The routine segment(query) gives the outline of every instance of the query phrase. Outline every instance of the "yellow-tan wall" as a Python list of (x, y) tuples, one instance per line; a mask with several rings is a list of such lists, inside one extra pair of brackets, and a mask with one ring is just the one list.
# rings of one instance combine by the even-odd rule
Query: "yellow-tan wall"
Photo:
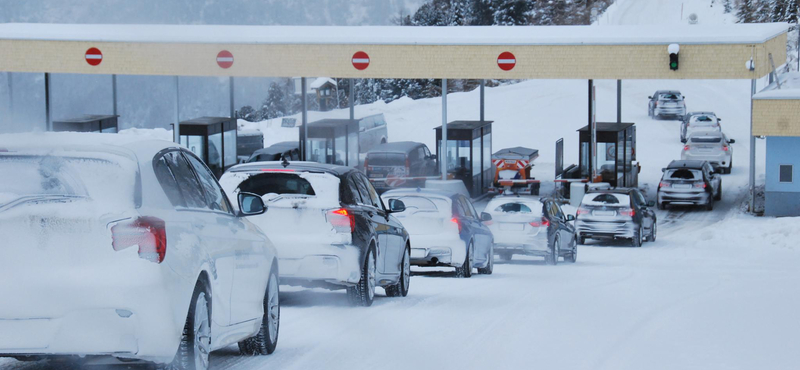
[[(753, 45), (737, 44), (681, 45), (679, 71), (669, 71), (667, 45), (571, 45), (559, 46), (537, 45), (526, 46), (402, 45), (345, 45), (219, 44), (121, 43), (56, 41), (0, 40), (0, 71), (19, 72), (207, 76), (260, 76), (264, 77), (323, 76), (363, 78), (435, 78), (532, 79), (750, 79), (767, 75), (769, 68), (766, 55), (771, 52), (776, 63), (782, 64), (786, 57), (786, 33), (761, 44)], [(498, 54), (508, 50), (516, 55), (517, 63), (512, 71), (503, 71), (495, 64)], [(351, 56), (358, 51), (366, 51), (372, 60), (365, 71), (356, 70), (351, 63)], [(103, 52), (103, 61), (98, 67), (86, 64), (83, 53), (91, 47), (97, 47)], [(216, 54), (222, 50), (228, 50), (234, 54), (234, 65), (227, 70), (216, 65)], [(758, 70), (752, 72), (746, 70), (745, 63), (753, 56)]]
[(757, 136), (800, 136), (800, 99), (757, 99), (753, 101), (753, 134)]

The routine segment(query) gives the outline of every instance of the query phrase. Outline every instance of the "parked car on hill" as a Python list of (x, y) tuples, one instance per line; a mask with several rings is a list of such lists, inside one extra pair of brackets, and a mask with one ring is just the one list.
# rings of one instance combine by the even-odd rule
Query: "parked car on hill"
[(482, 274), (491, 274), (493, 270), (492, 232), (481, 222), (490, 220), (487, 214), (479, 215), (468, 198), (461, 194), (442, 190), (424, 189), (396, 189), (384, 193), (382, 197), (390, 203), (400, 201), (405, 204), (405, 211), (396, 214), (398, 218), (408, 230), (414, 243), (411, 250), (411, 264), (418, 266), (444, 266), (455, 267), (457, 277), (470, 278), (475, 267)]
[(681, 156), (681, 160), (693, 160), (708, 161), (715, 170), (721, 173), (731, 174), (733, 163), (733, 148), (730, 144), (736, 143), (734, 139), (728, 139), (727, 135), (721, 132), (709, 131), (692, 133), (687, 139), (687, 142), (682, 151)]
[(436, 160), (425, 144), (414, 142), (394, 142), (379, 145), (367, 153), (364, 163), (366, 175), (380, 193), (393, 188), (404, 187), (424, 187), (425, 177), (434, 176), (438, 173)]
[(655, 212), (650, 208), (656, 205), (653, 201), (648, 202), (638, 189), (628, 188), (618, 188), (607, 190), (590, 190), (585, 194), (577, 213), (575, 226), (580, 243), (584, 244), (587, 239), (629, 239), (633, 247), (640, 247), (644, 241), (655, 241), (657, 234), (657, 218)]
[(491, 214), (491, 221), (487, 222), (494, 237), (494, 253), (505, 260), (511, 260), (514, 254), (538, 256), (544, 257), (547, 264), (556, 265), (559, 257), (563, 257), (565, 262), (574, 263), (577, 259), (577, 243), (574, 226), (570, 223), (575, 220), (575, 216), (565, 214), (557, 203), (549, 199), (541, 199), (525, 196), (499, 196), (492, 199), (488, 204), (485, 212)]
[(702, 205), (708, 210), (712, 210), (714, 201), (722, 199), (722, 186), (720, 176), (716, 174), (708, 161), (692, 160), (682, 160), (680, 161), (672, 161), (666, 168), (662, 169), (663, 175), (658, 187), (657, 197), (658, 209), (664, 209), (671, 204), (679, 204)]
[(648, 111), (649, 116), (654, 118), (671, 117), (683, 117), (686, 113), (685, 97), (678, 90), (660, 90), (655, 92), (652, 96), (649, 96)]
[(686, 143), (686, 139), (688, 135), (694, 132), (707, 131), (721, 131), (721, 119), (717, 117), (713, 112), (690, 112), (685, 115), (683, 120), (682, 120), (680, 132), (680, 139), (682, 143)]
[(0, 253), (0, 294), (0, 357), (32, 358), (67, 357), (84, 358), (113, 357), (125, 362), (150, 361), (181, 369), (208, 369), (208, 353), (238, 343), (242, 354), (272, 354), (277, 344), (280, 315), (276, 252), (267, 236), (245, 218), (266, 212), (260, 198), (252, 194), (238, 193), (239, 211), (234, 210), (209, 168), (194, 154), (174, 143), (106, 134), (50, 134), (0, 135), (0, 232), (4, 240)]
[(263, 198), (270, 208), (268, 212), (251, 220), (269, 234), (277, 249), (282, 284), (333, 289), (346, 288), (351, 302), (356, 305), (369, 306), (373, 303), (376, 286), (384, 287), (388, 296), (407, 296), (409, 288), (411, 243), (405, 228), (392, 214), (404, 211), (403, 202), (392, 202), (393, 208), (388, 210), (364, 174), (354, 168), (310, 162), (257, 162), (235, 166), (223, 175), (221, 182), (228, 194), (253, 193)]

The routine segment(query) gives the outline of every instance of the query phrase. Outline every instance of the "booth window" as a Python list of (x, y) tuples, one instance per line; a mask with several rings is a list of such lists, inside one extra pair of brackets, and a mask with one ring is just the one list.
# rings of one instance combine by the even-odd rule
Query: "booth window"
[(181, 135), (181, 144), (188, 148), (192, 152), (201, 158), (204, 158), (204, 145), (202, 136), (192, 135)]
[(793, 165), (780, 165), (779, 170), (779, 182), (782, 183), (792, 183), (793, 181)]
[(223, 168), (222, 161), (223, 152), (222, 154), (222, 133), (217, 133), (209, 136), (208, 139), (208, 166), (213, 172), (217, 173), (221, 173)]
[(237, 163), (237, 131), (235, 130), (224, 131), (224, 166), (227, 167), (233, 165)]

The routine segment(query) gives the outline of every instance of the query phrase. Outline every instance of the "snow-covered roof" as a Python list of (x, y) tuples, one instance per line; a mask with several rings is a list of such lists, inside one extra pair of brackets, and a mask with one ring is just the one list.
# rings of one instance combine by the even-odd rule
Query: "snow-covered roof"
[(0, 39), (74, 41), (120, 42), (248, 44), (351, 44), (416, 45), (599, 45), (622, 44), (721, 44), (762, 43), (787, 31), (788, 23), (741, 24), (725, 25), (684, 25), (678, 26), (648, 25), (591, 26), (478, 26), (442, 27), (374, 26), (347, 27), (343, 26), (251, 26), (229, 25), (155, 25), (7, 23), (0, 25)]
[(326, 77), (319, 77), (312, 82), (309, 87), (313, 90), (318, 89), (324, 85), (326, 83), (330, 83), (336, 86), (337, 84), (333, 79)]
[(775, 81), (766, 87), (758, 93), (753, 96), (753, 100), (800, 100), (800, 72), (792, 72), (788, 73), (782, 74), (779, 75), (781, 86), (779, 89)]

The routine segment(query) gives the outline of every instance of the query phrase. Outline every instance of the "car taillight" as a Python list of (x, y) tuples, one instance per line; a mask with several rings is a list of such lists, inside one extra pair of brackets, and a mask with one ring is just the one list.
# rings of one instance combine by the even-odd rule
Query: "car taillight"
[(462, 231), (462, 226), (458, 218), (455, 217), (451, 219), (451, 223), (452, 222), (456, 224), (458, 228), (458, 232), (461, 233)]
[(729, 151), (729, 147), (727, 146), (722, 146), (722, 150), (725, 151)]
[(355, 219), (353, 213), (344, 208), (328, 211), (327, 218), (328, 222), (332, 225), (335, 231), (339, 233), (350, 233), (354, 232), (355, 228)]
[(694, 188), (706, 188), (706, 183), (704, 182), (697, 182), (693, 184)]
[(685, 145), (683, 149), (684, 151), (688, 151), (690, 148), (690, 146), (689, 145)]
[(537, 222), (537, 221), (530, 222), (530, 225), (533, 227), (548, 227), (550, 226), (550, 222), (548, 218), (542, 217), (541, 221)]
[(580, 215), (589, 214), (589, 210), (585, 208), (581, 207), (577, 209), (576, 214), (576, 215)]
[(138, 246), (138, 256), (152, 262), (159, 263), (163, 262), (166, 253), (167, 245), (165, 223), (163, 220), (153, 217), (140, 217), (132, 221), (123, 221), (111, 227), (112, 239), (112, 246), (115, 251), (119, 251), (134, 246)]
[(626, 209), (621, 209), (619, 212), (620, 215), (628, 217), (631, 217), (635, 216), (635, 210), (631, 208), (624, 208)]
[(668, 182), (663, 182), (663, 181), (659, 183), (659, 187), (669, 187), (672, 185)]

